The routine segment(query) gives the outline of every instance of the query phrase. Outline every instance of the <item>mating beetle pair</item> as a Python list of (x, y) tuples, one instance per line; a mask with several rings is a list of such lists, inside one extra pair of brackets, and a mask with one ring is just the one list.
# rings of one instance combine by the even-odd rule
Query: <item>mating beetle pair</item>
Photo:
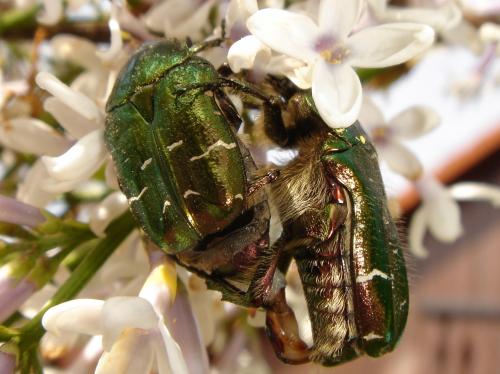
[[(294, 88), (277, 79), (270, 78), (266, 89), (270, 96), (248, 84), (222, 77), (208, 61), (196, 55), (202, 49), (217, 44), (217, 41), (191, 46), (168, 40), (144, 45), (121, 71), (107, 105), (105, 140), (114, 160), (121, 188), (127, 197), (133, 214), (148, 238), (188, 269), (205, 278), (209, 287), (221, 291), (226, 300), (245, 306), (262, 307), (267, 311), (268, 333), (278, 356), (289, 364), (313, 361), (326, 365), (335, 365), (365, 353), (376, 357), (393, 349), (404, 327), (408, 308), (408, 292), (404, 262), (395, 226), (389, 215), (375, 151), (358, 124), (345, 129), (331, 130), (319, 117), (309, 93)], [(235, 135), (240, 123), (237, 113), (222, 89), (226, 85), (262, 101), (263, 125), (268, 136), (279, 145), (299, 149), (297, 158), (279, 171), (271, 171), (259, 177), (250, 153)], [(296, 261), (304, 289), (313, 331), (313, 346), (309, 347), (300, 339), (294, 314), (287, 304), (280, 276), (285, 273), (292, 258)], [(272, 246), (269, 240), (269, 211), (267, 195), (262, 187), (270, 183), (273, 198), (278, 209), (283, 228), (282, 236)]]

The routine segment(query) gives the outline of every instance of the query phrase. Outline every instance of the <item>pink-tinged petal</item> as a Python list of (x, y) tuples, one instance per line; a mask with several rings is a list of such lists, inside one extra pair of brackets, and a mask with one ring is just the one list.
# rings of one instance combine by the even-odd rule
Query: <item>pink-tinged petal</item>
[(0, 222), (7, 222), (19, 225), (25, 225), (35, 227), (45, 221), (45, 217), (41, 213), (40, 209), (24, 203), (12, 198), (0, 195)]
[(429, 107), (415, 106), (405, 110), (389, 121), (388, 125), (391, 129), (391, 132), (394, 136), (405, 139), (413, 139), (429, 132), (439, 125), (441, 120), (439, 114)]
[(43, 157), (42, 160), (46, 167), (49, 175), (53, 178), (62, 182), (78, 180), (82, 181), (90, 177), (102, 164), (106, 156), (106, 150), (103, 139), (103, 130), (97, 130), (88, 134), (82, 138), (76, 143), (65, 153), (58, 157)]
[(362, 98), (362, 89), (360, 80), (355, 71), (349, 66), (345, 64), (337, 65), (331, 65), (321, 60), (314, 66), (313, 76), (312, 95), (316, 106), (319, 113), (328, 126), (335, 128), (347, 127), (353, 124), (358, 118), (361, 106)]
[(384, 127), (386, 126), (385, 119), (382, 113), (377, 105), (373, 101), (369, 96), (363, 94), (363, 99), (360, 114), (358, 119), (363, 128), (369, 133), (378, 128)]
[(13, 374), (15, 373), (17, 357), (14, 353), (2, 352), (0, 352), (0, 374)]
[(450, 3), (443, 6), (435, 8), (429, 8), (407, 7), (407, 8), (391, 6), (386, 9), (378, 18), (384, 21), (403, 22), (413, 22), (426, 24), (438, 31), (451, 29), (459, 23), (462, 17), (462, 14), (458, 6), (452, 3)]
[(88, 120), (92, 121), (101, 122), (102, 118), (101, 111), (90, 98), (70, 88), (51, 74), (46, 72), (39, 72), (36, 77), (36, 82), (42, 89), (46, 90), (59, 99), (65, 104), (71, 108), (76, 112)]
[(100, 316), (102, 312), (104, 304), (103, 300), (87, 299), (76, 299), (55, 306), (49, 309), (44, 315), (42, 319), (42, 324), (46, 330), (56, 335), (61, 335), (62, 333), (69, 332), (81, 333), (89, 335), (98, 335), (102, 334), (102, 327), (100, 321)]
[(190, 373), (182, 352), (179, 346), (163, 323), (161, 320), (158, 326), (161, 336), (161, 341), (160, 338), (154, 346), (156, 354), (156, 359), (158, 366), (159, 374), (179, 373), (180, 374), (190, 374)]
[(0, 143), (7, 147), (20, 152), (38, 155), (49, 155), (54, 156), (60, 154), (68, 149), (71, 143), (57, 132), (50, 126), (40, 120), (33, 118), (13, 118), (3, 123), (0, 127)]
[(318, 58), (318, 53), (314, 50), (319, 34), (319, 30), (316, 24), (309, 18), (303, 15), (293, 13), (288, 11), (276, 9), (263, 9), (252, 15), (247, 21), (247, 26), (250, 32), (271, 48), (276, 51), (303, 61), (311, 62)]
[(64, 34), (58, 34), (53, 37), (50, 42), (56, 56), (64, 60), (66, 60), (83, 67), (88, 70), (93, 70), (101, 68), (101, 63), (96, 54), (96, 45), (90, 41), (88, 39), (76, 36)]
[(425, 234), (427, 227), (427, 213), (424, 207), (422, 206), (415, 211), (411, 218), (409, 225), (408, 234), (408, 238), (409, 248), (412, 254), (420, 258), (426, 258), (429, 254), (427, 249), (423, 245)]
[(9, 317), (38, 289), (34, 282), (24, 279), (15, 279), (10, 274), (11, 271), (7, 265), (4, 265), (0, 270), (0, 300), (3, 300), (0, 304), (0, 323), (4, 321)]
[(37, 21), (42, 24), (47, 25), (53, 25), (57, 23), (62, 17), (63, 13), (63, 1), (46, 0), (42, 0), (44, 9), (42, 13), (37, 16)]
[[(185, 290), (178, 292), (175, 301), (166, 317), (165, 322), (170, 332), (182, 351), (190, 374), (203, 374), (209, 372), (209, 363), (206, 349), (200, 331), (199, 322), (195, 319), (188, 295)], [(211, 309), (209, 305), (205, 310), (205, 316), (210, 319)]]
[(152, 340), (150, 335), (137, 329), (129, 328), (122, 332), (120, 337), (109, 352), (104, 352), (99, 361), (94, 374), (149, 374), (153, 366), (154, 358), (154, 351), (152, 345)]
[(339, 40), (344, 40), (355, 26), (358, 22), (365, 4), (365, 0), (322, 0), (319, 5), (318, 20), (319, 27), (323, 35), (330, 35)]
[(387, 163), (392, 170), (410, 180), (417, 180), (422, 175), (423, 167), (421, 163), (416, 156), (403, 145), (395, 140), (391, 140), (387, 139), (385, 143), (378, 148), (377, 148), (381, 156)]
[(46, 168), (42, 161), (39, 158), (33, 165), (22, 182), (18, 186), (16, 195), (16, 199), (22, 202), (41, 208), (45, 207), (50, 201), (54, 199), (54, 193), (46, 191), (42, 188), (41, 189), (40, 181), (45, 180), (49, 177)]
[(399, 64), (407, 61), (420, 54), (431, 46), (434, 40), (435, 33), (431, 27), (422, 24), (406, 23), (392, 23), (366, 28), (349, 37), (347, 41), (347, 46), (351, 53), (349, 58), (349, 62), (352, 66), (364, 68), (381, 68)]
[(496, 185), (492, 185), (484, 183), (472, 182), (460, 182), (451, 186), (449, 190), (454, 199), (462, 201), (485, 201), (491, 203), (494, 207), (499, 208), (500, 206), (500, 187)]
[(101, 128), (100, 124), (89, 120), (80, 115), (70, 107), (65, 104), (59, 99), (55, 97), (48, 97), (44, 103), (44, 109), (54, 116), (54, 117), (58, 122), (68, 133), (73, 139), (78, 139), (86, 135), (90, 132)]
[(427, 211), (428, 227), (434, 237), (439, 240), (445, 242), (453, 242), (462, 234), (463, 230), (461, 222), (461, 218), (460, 209), (457, 203), (452, 197), (449, 191), (440, 183), (436, 180), (432, 179), (427, 179), (420, 183), (420, 188), (423, 194), (424, 204)]
[(244, 69), (252, 69), (258, 60), (262, 64), (267, 63), (271, 57), (271, 52), (269, 48), (263, 44), (253, 35), (249, 35), (242, 38), (233, 44), (228, 51), (227, 58), (230, 68), (236, 73), (237, 73)]
[(114, 297), (107, 300), (102, 307), (101, 321), (103, 340), (103, 346), (104, 350), (109, 351), (113, 345), (119, 338), (125, 329), (130, 328), (135, 328), (144, 330), (148, 330), (156, 328), (158, 324), (159, 318), (152, 306), (147, 300), (139, 297)]
[(106, 197), (101, 203), (92, 210), (89, 221), (89, 226), (96, 235), (101, 237), (105, 235), (104, 232), (110, 222), (125, 212), (128, 208), (128, 202), (126, 197), (120, 192), (114, 192)]

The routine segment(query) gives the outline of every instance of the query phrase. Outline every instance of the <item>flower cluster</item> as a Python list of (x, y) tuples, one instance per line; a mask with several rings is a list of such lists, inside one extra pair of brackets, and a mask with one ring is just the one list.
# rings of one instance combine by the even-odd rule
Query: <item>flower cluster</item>
[[(209, 289), (203, 279), (173, 263), (171, 259), (144, 236), (128, 213), (130, 200), (121, 192), (112, 159), (104, 141), (106, 104), (122, 67), (142, 43), (165, 38), (189, 39), (187, 45), (222, 38), (220, 45), (199, 53), (222, 72), (229, 65), (232, 76), (268, 90), (272, 79), (289, 84), (295, 91), (310, 92), (318, 117), (331, 129), (344, 129), (359, 121), (378, 151), (380, 161), (415, 185), (423, 199), (409, 224), (409, 247), (417, 257), (427, 255), (423, 242), (427, 227), (437, 239), (451, 243), (463, 233), (457, 201), (485, 199), (500, 207), (500, 193), (496, 187), (471, 183), (458, 183), (447, 189), (431, 176), (405, 143), (430, 132), (440, 124), (439, 109), (413, 105), (388, 120), (362, 88), (378, 77), (393, 76), (401, 67), (408, 70), (431, 49), (438, 32), (441, 39), (472, 46), (471, 34), (482, 52), (476, 68), (465, 81), (455, 82), (454, 91), (469, 95), (480, 91), (499, 51), (500, 27), (486, 22), (476, 29), (463, 15), (462, 8), (452, 1), (421, 7), (396, 7), (379, 0), (298, 0), (294, 1), (220, 0), (108, 1), (74, 0), (12, 0), (0, 5), (0, 195), (0, 319), (6, 329), (0, 331), (0, 366), (9, 372), (44, 369), (49, 373), (50, 362), (64, 362), (66, 372), (169, 373), (246, 372), (256, 366), (262, 372), (272, 372), (253, 336), (234, 326), (246, 315), (251, 325), (262, 327), (260, 311), (247, 311), (221, 299), (220, 293)], [(237, 107), (245, 122), (240, 141), (248, 146), (256, 162), (264, 168), (284, 165), (291, 160), (273, 162), (271, 155), (279, 148), (269, 139), (262, 139), (261, 118), (255, 115), (255, 100), (244, 97)], [(308, 320), (296, 269), (288, 273), (290, 287), (286, 286), (299, 321)], [(311, 341), (311, 329), (301, 322), (299, 327), (305, 340)], [(271, 221), (271, 237), (279, 237), (280, 224)], [(29, 43), (6, 43), (9, 37), (26, 39)], [(297, 152), (287, 148), (285, 158), (294, 158)]]

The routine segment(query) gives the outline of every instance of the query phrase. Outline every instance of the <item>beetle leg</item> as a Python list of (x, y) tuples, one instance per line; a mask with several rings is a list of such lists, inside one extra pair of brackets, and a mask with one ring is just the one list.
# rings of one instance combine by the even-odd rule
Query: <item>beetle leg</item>
[(285, 289), (282, 287), (273, 300), (272, 304), (267, 306), (266, 321), (267, 333), (277, 356), (286, 363), (297, 364), (309, 362), (310, 349), (304, 341), (300, 338), (297, 320), (293, 311), (287, 304), (285, 294)]
[(249, 196), (253, 194), (259, 190), (266, 185), (271, 183), (278, 179), (280, 172), (278, 169), (272, 169), (268, 171), (264, 175), (260, 176), (252, 182), (248, 188), (247, 194)]
[(226, 25), (225, 20), (222, 20), (221, 25), (221, 35), (220, 37), (205, 41), (196, 44), (189, 47), (189, 49), (191, 53), (196, 54), (206, 49), (207, 49), (220, 46), (223, 43), (227, 40), (226, 37)]

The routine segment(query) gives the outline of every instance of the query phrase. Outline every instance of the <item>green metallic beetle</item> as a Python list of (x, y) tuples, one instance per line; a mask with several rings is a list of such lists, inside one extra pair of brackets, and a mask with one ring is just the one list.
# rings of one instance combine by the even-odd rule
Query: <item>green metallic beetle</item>
[[(319, 117), (309, 94), (294, 90), (291, 94), (275, 87), (271, 97), (247, 84), (222, 77), (208, 61), (196, 55), (202, 49), (218, 44), (220, 40), (192, 46), (168, 40), (144, 45), (121, 71), (107, 105), (105, 140), (114, 161), (121, 189), (128, 198), (131, 210), (147, 237), (182, 265), (206, 279), (209, 287), (222, 292), (224, 299), (244, 306), (263, 307), (267, 312), (268, 333), (278, 356), (289, 364), (313, 361), (326, 365), (338, 364), (363, 353), (377, 356), (393, 348), (405, 324), (408, 297), (405, 268), (395, 227), (390, 218), (374, 150), (357, 124), (343, 131), (330, 130)], [(225, 85), (261, 99), (266, 134), (283, 147), (296, 147), (300, 152), (298, 158), (278, 172), (271, 171), (258, 177), (255, 165), (248, 151), (235, 135), (240, 120), (223, 91)], [(286, 302), (283, 277), (293, 256), (296, 260), (303, 283), (313, 329), (314, 345), (309, 347), (300, 339), (294, 314)], [(273, 246), (269, 244), (269, 211), (266, 192), (260, 187), (270, 183), (284, 229), (281, 237)]]
[[(298, 149), (298, 156), (287, 166), (281, 169), (279, 178), (272, 186), (274, 200), (278, 206), (283, 226), (283, 233), (262, 265), (261, 270), (278, 267), (285, 273), (290, 256), (295, 259), (303, 285), (313, 332), (313, 347), (307, 347), (300, 339), (297, 332), (286, 334), (272, 334), (271, 339), (276, 352), (283, 360), (292, 363), (312, 361), (327, 365), (335, 365), (364, 354), (379, 356), (393, 349), (400, 337), (405, 325), (408, 311), (408, 288), (404, 258), (396, 227), (389, 213), (375, 149), (358, 123), (344, 129), (330, 129), (321, 119), (314, 105), (310, 92), (293, 90), (287, 93), (285, 109), (287, 123), (281, 119), (286, 117), (276, 113), (273, 119), (265, 121), (267, 132), (279, 145)], [(272, 306), (268, 315), (268, 325), (277, 332), (283, 325), (294, 325), (293, 316), (275, 313)]]

